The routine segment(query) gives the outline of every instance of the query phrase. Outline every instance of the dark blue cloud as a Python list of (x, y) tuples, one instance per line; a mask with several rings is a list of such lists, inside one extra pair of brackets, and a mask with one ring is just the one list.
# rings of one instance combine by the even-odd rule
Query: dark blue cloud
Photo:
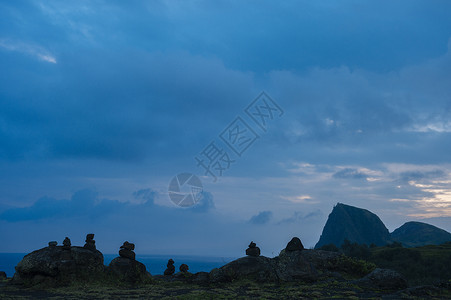
[(58, 218), (88, 217), (97, 218), (123, 209), (128, 205), (125, 203), (121, 203), (117, 201), (104, 199), (99, 199), (97, 192), (91, 189), (84, 189), (75, 192), (69, 200), (58, 200), (53, 198), (45, 197), (39, 199), (30, 206), (18, 208), (10, 208), (4, 211), (0, 215), (0, 219), (1, 219), (11, 222), (16, 222), (28, 220), (53, 219)]
[(363, 172), (360, 172), (359, 170), (351, 168), (346, 168), (344, 169), (339, 171), (333, 174), (333, 178), (342, 179), (365, 179), (369, 176)]
[(128, 215), (135, 215), (137, 211), (143, 210), (153, 216), (157, 214), (167, 215), (173, 213), (178, 210), (196, 213), (206, 213), (210, 211), (215, 207), (212, 193), (203, 191), (201, 200), (195, 205), (186, 209), (172, 208), (166, 208), (161, 206), (155, 205), (155, 200), (159, 193), (149, 188), (148, 188), (133, 192), (133, 199), (141, 201), (137, 205), (130, 202), (121, 202), (114, 200), (99, 198), (97, 192), (92, 189), (85, 189), (75, 192), (72, 196), (70, 200), (58, 200), (53, 198), (45, 197), (39, 199), (30, 206), (18, 208), (9, 208), (5, 210), (0, 214), (0, 218), (9, 222), (17, 222), (29, 220), (55, 219), (68, 218), (79, 218), (96, 219), (123, 214)]
[(211, 210), (215, 208), (215, 205), (213, 200), (213, 196), (210, 192), (204, 191), (201, 192), (202, 196), (198, 202), (194, 205), (186, 209), (195, 212), (204, 213)]
[(295, 211), (292, 216), (281, 220), (276, 224), (280, 225), (288, 224), (305, 223), (309, 223), (313, 220), (311, 219), (316, 219), (324, 215), (320, 209), (305, 214), (299, 211)]
[(255, 215), (250, 218), (249, 223), (259, 225), (267, 224), (271, 219), (273, 214), (271, 211), (262, 211)]
[[(70, 158), (130, 161), (142, 161), (156, 157), (162, 159), (201, 151), (193, 145), (207, 143), (223, 129), (261, 89), (270, 87), (286, 109), (286, 124), (298, 122), (304, 135), (290, 137), (290, 143), (312, 144), (315, 148), (342, 147), (365, 148), (372, 141), (393, 151), (392, 142), (397, 138), (393, 132), (405, 129), (415, 121), (405, 102), (398, 99), (386, 99), (370, 81), (381, 81), (352, 67), (392, 69), (414, 62), (424, 62), (424, 57), (443, 55), (451, 31), (445, 26), (428, 22), (431, 15), (445, 22), (450, 22), (443, 14), (420, 2), (409, 4), (409, 10), (400, 4), (388, 4), (392, 9), (382, 23), (379, 19), (381, 9), (373, 5), (357, 6), (351, 1), (340, 5), (321, 5), (308, 2), (290, 2), (276, 6), (266, 1), (251, 5), (200, 2), (196, 5), (155, 2), (151, 4), (135, 1), (125, 7), (121, 2), (103, 2), (104, 10), (97, 10), (94, 3), (81, 8), (68, 3), (23, 1), (18, 3), (3, 3), (3, 33), (0, 59), (2, 64), (0, 95), (1, 103), (0, 126), (0, 155), (3, 159), (50, 158)], [(55, 57), (57, 64), (46, 63), (32, 57), (32, 51), (46, 51)], [(283, 135), (275, 131), (266, 138), (281, 144)], [(278, 80), (270, 75), (283, 69), (289, 76)], [(28, 49), (28, 56), (9, 49), (9, 45)], [(431, 106), (440, 111), (449, 102), (441, 103), (436, 99)], [(298, 94), (289, 83), (293, 80), (305, 94)], [(425, 22), (431, 29), (418, 31), (416, 25)], [(305, 82), (305, 74), (312, 76), (312, 82)], [(234, 24), (222, 25), (233, 16)], [(413, 52), (412, 42), (422, 45)], [(203, 23), (207, 20), (212, 22), (206, 29)], [(313, 152), (301, 154), (309, 159)], [(421, 32), (435, 32), (436, 37)], [(450, 4), (442, 1), (442, 9)], [(312, 90), (319, 95), (308, 95)], [(380, 154), (387, 149), (377, 149)], [(245, 27), (249, 30), (233, 30)]]
[(446, 173), (442, 170), (424, 171), (420, 171), (416, 170), (418, 171), (414, 171), (402, 172), (400, 174), (401, 180), (407, 182), (413, 180), (432, 179), (437, 178), (441, 178), (446, 177)]

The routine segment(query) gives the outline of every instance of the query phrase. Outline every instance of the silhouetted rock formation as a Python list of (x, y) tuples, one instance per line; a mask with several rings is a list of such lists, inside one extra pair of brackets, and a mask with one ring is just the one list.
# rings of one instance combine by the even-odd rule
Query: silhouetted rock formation
[(407, 282), (404, 277), (394, 270), (377, 268), (369, 274), (362, 278), (356, 281), (357, 284), (363, 287), (369, 287), (374, 289), (379, 288), (391, 290), (398, 290), (407, 288)]
[(120, 246), (119, 254), (121, 257), (128, 258), (134, 260), (135, 258), (135, 253), (132, 251), (135, 249), (135, 245), (133, 243), (129, 243), (127, 240), (126, 243), (125, 241), (121, 247)]
[(94, 234), (87, 234), (85, 242), (84, 248), (91, 250), (96, 250), (95, 242), (94, 238)]
[(272, 261), (275, 270), (278, 278), (281, 281), (295, 281), (300, 280), (309, 282), (317, 279), (318, 274), (317, 270), (312, 262), (302, 253), (305, 251), (282, 251), (279, 256), (275, 257)]
[(103, 257), (102, 252), (88, 250), (81, 247), (70, 246), (70, 240), (66, 237), (64, 246), (49, 246), (33, 252), (27, 255), (20, 261), (16, 267), (16, 272), (12, 280), (17, 283), (24, 283), (32, 285), (42, 283), (50, 285), (63, 285), (78, 280), (86, 281), (104, 272)]
[(167, 268), (164, 272), (164, 275), (171, 275), (175, 273), (175, 269), (174, 262), (172, 259), (169, 259), (167, 264)]
[[(219, 282), (228, 282), (236, 280), (252, 280), (265, 283), (272, 282), (307, 282), (336, 280), (358, 285), (364, 288), (395, 290), (404, 289), (407, 285), (405, 279), (395, 271), (384, 269), (376, 269), (370, 273), (372, 267), (360, 261), (354, 260), (338, 252), (304, 249), (301, 240), (295, 236), (286, 246), (277, 257), (271, 258), (260, 256), (260, 252), (255, 243), (251, 242), (248, 249), (253, 254), (240, 258), (210, 272), (188, 273), (189, 265), (183, 264), (179, 267), (180, 272), (175, 274), (174, 260), (169, 259), (164, 274), (155, 276), (156, 279), (160, 279), (168, 282), (177, 281), (200, 284), (207, 284)], [(16, 267), (16, 272), (13, 278), (13, 283), (44, 284), (54, 286), (64, 285), (75, 281), (92, 282), (96, 280), (112, 279), (116, 282), (120, 281), (134, 284), (151, 282), (151, 277), (144, 264), (129, 257), (120, 256), (113, 259), (106, 269), (103, 264), (103, 256), (99, 251), (83, 247), (69, 246), (70, 241), (67, 237), (61, 247), (51, 242), (49, 246), (26, 255)], [(133, 252), (135, 245), (126, 241), (121, 247), (122, 253)], [(93, 241), (94, 235), (90, 233), (85, 240)], [(349, 277), (362, 278), (351, 281), (345, 280)], [(4, 272), (0, 272), (0, 279), (7, 277)], [(67, 252), (71, 257), (70, 261), (64, 258)]]
[(343, 244), (344, 240), (347, 239), (351, 242), (355, 242), (359, 244), (374, 244), (380, 246), (382, 246), (392, 241), (388, 230), (376, 214), (374, 214), (367, 210), (339, 203), (334, 208), (329, 216), (319, 240), (315, 247), (315, 249), (319, 248), (324, 245), (333, 244), (339, 247)]
[(451, 233), (432, 225), (420, 222), (408, 222), (397, 229), (390, 234), (385, 226), (378, 216), (367, 210), (339, 203), (333, 209), (326, 223), (321, 236), (314, 249), (317, 249), (323, 246), (332, 244), (340, 248), (346, 238), (352, 243), (371, 245), (383, 246), (394, 241), (401, 242), (404, 246), (411, 247), (415, 247), (427, 245), (438, 245), (451, 240)]
[[(291, 251), (285, 249), (281, 251), (280, 255), (273, 258), (269, 258), (262, 256), (247, 256), (231, 262), (218, 269), (213, 269), (210, 273), (210, 280), (213, 282), (223, 282), (246, 278), (253, 280), (264, 282), (279, 281), (296, 281), (300, 280), (309, 282), (318, 279), (318, 269), (323, 273), (328, 272), (328, 266), (333, 266), (342, 254), (316, 250), (305, 250), (299, 238), (294, 238), (286, 245)], [(252, 242), (249, 249), (255, 249), (256, 245)]]
[(145, 265), (138, 261), (137, 260), (123, 257), (117, 257), (110, 262), (108, 268), (112, 273), (120, 278), (120, 279), (129, 283), (141, 283), (145, 282), (150, 281), (151, 277), (150, 273), (146, 269)]
[(256, 257), (260, 256), (260, 250), (252, 240), (251, 242), (246, 250), (246, 255)]
[(69, 238), (67, 237), (66, 236), (63, 242), (61, 259), (63, 260), (67, 260), (68, 261), (72, 260), (71, 249), (71, 242)]
[(189, 266), (186, 264), (181, 264), (179, 268), (180, 272), (185, 273), (187, 273), (189, 269)]
[(420, 222), (407, 222), (397, 229), (392, 232), (391, 235), (392, 239), (395, 241), (401, 242), (404, 246), (409, 247), (415, 247), (427, 245), (439, 245), (449, 241), (451, 241), (451, 233), (439, 228), (432, 225)]
[(135, 245), (126, 241), (120, 248), (119, 253), (120, 257), (113, 259), (110, 263), (108, 267), (109, 271), (120, 278), (120, 279), (129, 283), (141, 283), (145, 282), (150, 281), (151, 276), (149, 272), (147, 272), (145, 265), (140, 262), (135, 260), (135, 253), (132, 251), (135, 249)]
[[(406, 282), (404, 278), (396, 272), (388, 269), (377, 269), (370, 273), (365, 273), (368, 267), (356, 267), (360, 262), (354, 261), (340, 253), (320, 250), (300, 249), (298, 239), (294, 238), (288, 244), (293, 246), (288, 247), (281, 251), (279, 255), (273, 258), (261, 256), (246, 256), (233, 261), (219, 268), (213, 269), (209, 275), (209, 282), (228, 282), (243, 279), (253, 280), (261, 282), (291, 282), (295, 281), (310, 282), (321, 280), (332, 280), (347, 281), (343, 276), (365, 276), (360, 279), (353, 282), (363, 286), (368, 286), (376, 288), (396, 290), (402, 289), (406, 287)], [(287, 248), (295, 250), (289, 252)], [(205, 283), (205, 277), (201, 278)], [(195, 273), (193, 278), (197, 278)]]
[(52, 248), (57, 246), (57, 241), (50, 241), (48, 244), (48, 246)]
[(304, 250), (304, 247), (301, 241), (298, 237), (293, 237), (292, 239), (287, 245), (285, 249), (285, 250), (290, 252), (293, 251), (297, 251)]
[(226, 282), (231, 281), (236, 279), (240, 279), (247, 278), (261, 282), (266, 282), (277, 281), (277, 276), (271, 262), (271, 259), (263, 256), (246, 256), (233, 261), (225, 265), (218, 269), (213, 269), (210, 273), (210, 280), (213, 282)]
[(0, 271), (0, 280), (6, 280), (7, 278), (7, 276), (5, 272), (4, 271)]
[[(282, 250), (279, 256), (272, 258), (261, 256), (256, 257), (252, 256), (243, 257), (233, 261), (221, 267), (211, 270), (209, 278), (211, 282), (227, 282), (235, 280), (244, 279), (254, 280), (260, 282), (277, 282), (282, 281), (284, 282), (297, 281), (311, 282), (317, 280), (320, 276), (329, 276), (326, 274), (333, 274), (335, 270), (333, 269), (342, 255), (338, 253), (316, 250), (290, 251)], [(330, 275), (332, 277), (336, 275)]]
[(63, 249), (66, 250), (70, 250), (71, 248), (71, 240), (67, 237), (66, 236), (63, 242)]

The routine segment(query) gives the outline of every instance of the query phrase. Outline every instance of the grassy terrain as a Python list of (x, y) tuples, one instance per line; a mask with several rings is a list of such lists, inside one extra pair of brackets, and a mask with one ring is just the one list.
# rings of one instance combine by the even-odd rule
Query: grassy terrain
[(432, 245), (412, 248), (394, 247), (381, 247), (371, 248), (371, 256), (367, 259), (380, 267), (389, 268), (396, 270), (405, 276), (411, 285), (428, 284), (435, 284), (441, 282), (447, 281), (451, 279), (451, 243), (446, 243), (441, 245)]
[(379, 299), (383, 296), (386, 299), (425, 299), (443, 299), (451, 297), (451, 289), (429, 289), (420, 291), (416, 296), (407, 292), (390, 294), (384, 291), (372, 290), (364, 290), (351, 283), (334, 281), (305, 284), (301, 283), (287, 283), (283, 284), (269, 283), (257, 283), (246, 279), (229, 283), (209, 285), (200, 285), (177, 282), (154, 281), (153, 283), (139, 286), (104, 285), (92, 284), (74, 285), (69, 287), (40, 290), (9, 285), (0, 286), (0, 299), (103, 299), (247, 299), (251, 298), (266, 299)]
[(451, 241), (440, 245), (432, 245), (410, 248), (405, 248), (399, 243), (395, 243), (381, 247), (371, 246), (369, 247), (363, 244), (350, 243), (348, 240), (339, 248), (335, 246), (331, 245), (324, 246), (323, 248), (330, 251), (339, 251), (350, 257), (362, 259), (374, 264), (378, 267), (396, 270), (406, 278), (411, 286), (429, 284), (438, 284), (442, 282), (448, 282), (451, 278)]

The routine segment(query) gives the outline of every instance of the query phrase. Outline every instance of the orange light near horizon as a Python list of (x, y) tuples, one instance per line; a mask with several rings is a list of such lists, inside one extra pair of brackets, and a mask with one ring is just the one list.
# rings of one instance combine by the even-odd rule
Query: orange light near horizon
[[(438, 217), (447, 217), (451, 216), (451, 187), (447, 187), (451, 181), (432, 181), (431, 184), (420, 184), (413, 181), (408, 182), (411, 185), (420, 188), (424, 192), (428, 193), (433, 194), (433, 196), (415, 200), (408, 200), (416, 203), (416, 208), (423, 212), (408, 214), (408, 216), (423, 218)], [(395, 201), (401, 199), (392, 199)]]

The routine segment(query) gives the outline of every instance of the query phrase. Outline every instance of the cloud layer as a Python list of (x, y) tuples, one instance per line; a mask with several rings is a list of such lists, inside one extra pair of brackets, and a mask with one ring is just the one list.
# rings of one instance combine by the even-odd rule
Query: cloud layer
[[(449, 152), (451, 145), (451, 20), (447, 13), (451, 8), (449, 1), (439, 1), (433, 5), (420, 1), (384, 1), (379, 3), (288, 1), (278, 4), (268, 1), (232, 2), (128, 1), (103, 1), (76, 3), (31, 0), (0, 3), (0, 215), (3, 240), (16, 241), (19, 248), (26, 246), (10, 232), (17, 231), (31, 239), (40, 233), (84, 235), (93, 225), (105, 238), (104, 245), (109, 249), (129, 234), (154, 253), (182, 244), (181, 253), (215, 245), (219, 251), (235, 253), (232, 244), (247, 245), (250, 240), (258, 241), (268, 253), (276, 251), (294, 235), (299, 235), (307, 247), (316, 243), (328, 213), (337, 201), (373, 210), (392, 229), (411, 219), (425, 218), (444, 225), (451, 216), (451, 163)], [(220, 142), (219, 135), (238, 115), (254, 126), (243, 110), (263, 90), (284, 109), (284, 116), (270, 123), (266, 132), (255, 126), (259, 138), (241, 157), (231, 154), (235, 162), (215, 184), (197, 165), (194, 158), (213, 140), (230, 153), (226, 144)], [(181, 171), (199, 175), (206, 191), (202, 202), (188, 210), (175, 209), (167, 196), (168, 182)], [(27, 233), (26, 228), (32, 226), (37, 231)], [(225, 240), (211, 242), (223, 235)]]

